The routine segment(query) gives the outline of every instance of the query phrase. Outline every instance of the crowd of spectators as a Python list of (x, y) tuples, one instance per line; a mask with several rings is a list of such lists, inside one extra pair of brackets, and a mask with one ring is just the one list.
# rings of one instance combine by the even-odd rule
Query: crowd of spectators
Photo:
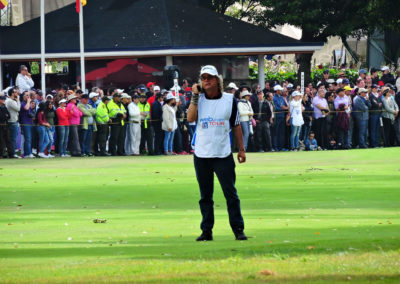
[[(45, 94), (36, 89), (26, 66), (21, 66), (15, 86), (7, 88), (0, 96), (0, 157), (19, 158), (49, 158), (58, 157), (120, 156), (157, 155), (185, 155), (193, 153), (191, 143), (195, 133), (196, 123), (187, 123), (186, 114), (192, 94), (190, 78), (183, 80), (178, 94), (161, 88), (153, 82), (132, 86), (125, 90), (112, 87), (105, 89), (94, 87), (86, 94), (77, 86), (62, 85), (54, 91), (48, 90)], [(314, 86), (311, 82), (305, 86), (303, 94), (300, 86), (295, 86), (289, 82), (277, 82), (267, 81), (263, 89), (258, 83), (250, 87), (244, 83), (238, 86), (233, 82), (227, 84), (224, 91), (233, 93), (237, 101), (244, 141), (245, 150), (257, 152), (364, 148), (400, 146), (400, 120), (399, 116), (400, 94), (400, 70), (396, 74), (396, 79), (390, 72), (388, 66), (379, 70), (372, 68), (369, 73), (363, 69), (359, 70), (359, 78), (354, 82), (350, 82), (344, 72), (340, 72), (336, 80), (330, 78), (329, 70), (324, 71), (324, 78)], [(233, 138), (232, 146), (235, 151), (235, 142)], [(383, 72), (379, 78), (378, 71)]]

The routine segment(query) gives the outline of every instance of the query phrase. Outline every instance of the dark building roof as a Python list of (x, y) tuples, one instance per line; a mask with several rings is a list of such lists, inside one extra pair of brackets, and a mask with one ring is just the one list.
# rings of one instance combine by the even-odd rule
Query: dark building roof
[[(283, 51), (283, 47), (296, 51), (311, 52), (319, 47), (323, 43), (304, 43), (297, 40), (263, 28), (226, 16), (218, 14), (206, 8), (194, 5), (191, 1), (183, 0), (90, 0), (83, 9), (84, 21), (85, 52), (105, 52), (142, 51), (143, 55), (151, 56), (166, 55), (198, 54), (211, 49), (216, 49), (215, 53), (224, 53), (224, 50), (233, 53), (233, 49), (242, 48), (263, 47), (267, 53), (270, 48), (276, 52)], [(75, 9), (75, 3), (45, 15), (46, 34), (46, 53), (79, 53), (79, 16)], [(40, 17), (14, 27), (1, 27), (0, 34), (0, 53), (4, 56), (14, 54), (40, 54)], [(182, 52), (188, 49), (192, 50), (188, 53)]]

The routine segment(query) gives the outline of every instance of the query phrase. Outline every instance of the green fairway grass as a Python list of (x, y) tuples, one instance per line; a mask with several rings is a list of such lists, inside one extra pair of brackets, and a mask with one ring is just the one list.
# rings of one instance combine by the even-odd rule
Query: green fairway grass
[[(400, 283), (400, 148), (362, 150), (247, 154), (247, 162), (236, 166), (238, 192), (240, 196), (248, 241), (235, 241), (229, 225), (225, 201), (219, 183), (215, 180), (215, 214), (214, 241), (197, 243), (195, 239), (200, 233), (199, 191), (194, 172), (192, 156), (125, 157), (11, 160), (0, 160), (0, 283), (108, 283), (112, 282), (133, 283), (323, 283)], [(106, 219), (106, 223), (93, 223), (95, 218)]]

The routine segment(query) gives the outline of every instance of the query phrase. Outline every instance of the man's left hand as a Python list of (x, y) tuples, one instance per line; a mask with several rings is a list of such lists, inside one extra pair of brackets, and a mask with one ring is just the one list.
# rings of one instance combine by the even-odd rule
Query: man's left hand
[(238, 157), (238, 162), (241, 163), (242, 163), (246, 162), (246, 158), (245, 151), (239, 151), (238, 154), (237, 159)]

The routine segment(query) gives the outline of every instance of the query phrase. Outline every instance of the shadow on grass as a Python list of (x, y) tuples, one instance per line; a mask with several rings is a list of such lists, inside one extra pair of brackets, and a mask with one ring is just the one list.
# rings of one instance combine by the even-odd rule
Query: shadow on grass
[[(385, 282), (398, 283), (400, 280), (400, 274), (389, 275), (381, 274), (375, 274), (371, 273), (371, 274), (356, 275), (352, 274), (346, 275), (340, 275), (336, 274), (313, 276), (286, 277), (281, 277), (278, 279), (270, 278), (266, 278), (268, 281), (268, 283), (322, 283), (320, 282), (327, 283), (371, 283), (371, 281), (381, 282)], [(249, 276), (249, 280), (253, 279)]]
[[(0, 258), (24, 258), (101, 257), (121, 257), (135, 259), (170, 259), (177, 260), (212, 259), (223, 259), (231, 257), (264, 257), (283, 260), (291, 257), (323, 254), (328, 255), (344, 255), (354, 253), (374, 252), (378, 251), (382, 252), (400, 249), (400, 243), (396, 234), (400, 229), (398, 225), (389, 227), (369, 227), (369, 234), (364, 233), (366, 227), (356, 228), (338, 228), (342, 233), (323, 232), (324, 237), (312, 233), (308, 230), (293, 229), (289, 230), (261, 230), (253, 232), (253, 236), (247, 241), (238, 242), (234, 240), (233, 235), (214, 235), (214, 242), (194, 242), (195, 237), (186, 235), (182, 237), (175, 236), (163, 237), (137, 236), (127, 238), (123, 240), (96, 240), (89, 242), (80, 239), (68, 241), (28, 241), (15, 243), (11, 242), (2, 242), (1, 245), (10, 247), (0, 249)], [(23, 246), (35, 246), (35, 248), (27, 248)]]

